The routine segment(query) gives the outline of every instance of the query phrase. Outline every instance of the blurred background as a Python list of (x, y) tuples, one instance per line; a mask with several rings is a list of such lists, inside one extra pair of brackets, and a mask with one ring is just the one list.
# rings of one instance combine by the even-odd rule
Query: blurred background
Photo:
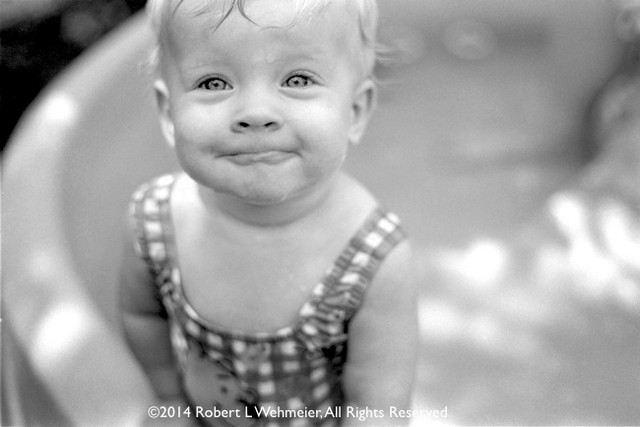
[[(447, 410), (447, 418), (415, 418), (414, 424), (640, 425), (640, 84), (640, 2), (633, 0), (381, 0), (381, 39), (386, 49), (377, 71), (381, 86), (379, 106), (364, 142), (351, 153), (347, 167), (401, 216), (414, 242), (420, 297), (421, 358), (417, 378), (416, 408)], [(144, 0), (2, 0), (1, 104), (3, 142), (23, 110), (56, 73), (66, 71), (37, 102), (5, 150), (6, 191), (3, 197), (5, 310), (19, 345), (13, 359), (35, 371), (18, 379), (21, 399), (29, 404), (29, 393), (48, 405), (30, 403), (32, 418), (66, 419), (64, 405), (33, 390), (56, 390), (55, 383), (36, 378), (53, 369), (65, 370), (42, 354), (34, 355), (21, 337), (51, 319), (19, 308), (44, 289), (50, 293), (56, 279), (41, 283), (44, 245), (28, 219), (50, 214), (59, 227), (64, 251), (51, 250), (88, 291), (97, 310), (110, 326), (114, 322), (115, 252), (121, 243), (114, 233), (131, 190), (144, 180), (175, 166), (157, 131), (147, 76), (141, 69), (150, 36), (141, 21), (127, 19), (143, 6)], [(48, 181), (64, 186), (48, 205), (49, 193), (31, 193)], [(44, 154), (52, 156), (53, 181), (42, 170)], [(91, 53), (68, 69), (65, 64), (88, 48)], [(50, 139), (63, 139), (59, 147), (47, 147)], [(77, 402), (80, 391), (66, 390)], [(28, 175), (41, 177), (29, 185)]]
[(68, 63), (135, 12), (144, 7), (145, 0), (2, 0), (0, 7), (0, 114), (2, 118), (0, 122), (0, 143), (3, 148), (10, 134), (24, 110), (48, 82), (63, 69)]

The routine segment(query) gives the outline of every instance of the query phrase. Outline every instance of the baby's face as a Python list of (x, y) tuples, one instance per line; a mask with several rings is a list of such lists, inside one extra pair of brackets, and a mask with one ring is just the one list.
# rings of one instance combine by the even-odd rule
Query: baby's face
[(360, 47), (355, 17), (341, 1), (334, 1), (311, 17), (303, 15), (294, 22), (298, 14), (291, 6), (291, 0), (255, 0), (246, 2), (245, 11), (252, 22), (235, 10), (216, 28), (219, 16), (211, 11), (199, 15), (203, 2), (186, 0), (180, 5), (168, 24), (168, 38), (162, 51), (161, 68), (164, 81), (156, 85), (168, 137), (174, 144), (179, 161), (187, 173), (202, 185), (256, 204), (277, 203), (322, 187), (342, 166), (350, 142), (356, 142), (361, 136), (370, 112), (374, 84), (361, 76), (355, 53)]

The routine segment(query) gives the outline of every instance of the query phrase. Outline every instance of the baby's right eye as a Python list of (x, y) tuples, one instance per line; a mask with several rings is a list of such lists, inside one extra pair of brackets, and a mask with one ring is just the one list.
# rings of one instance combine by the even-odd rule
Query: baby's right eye
[(212, 77), (204, 80), (198, 84), (198, 88), (208, 90), (214, 91), (227, 90), (232, 89), (231, 85), (221, 78), (217, 77)]

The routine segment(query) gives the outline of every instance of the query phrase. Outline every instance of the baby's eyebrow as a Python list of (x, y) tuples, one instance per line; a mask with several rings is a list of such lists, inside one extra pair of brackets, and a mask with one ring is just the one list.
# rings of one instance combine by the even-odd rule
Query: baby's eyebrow
[(304, 60), (315, 61), (322, 57), (315, 52), (311, 53), (304, 51), (306, 52), (296, 52), (288, 54), (283, 55), (283, 59), (286, 60)]
[(180, 66), (180, 69), (184, 72), (190, 73), (191, 72), (198, 72), (203, 69), (207, 69), (211, 67), (217, 67), (221, 66), (220, 62), (213, 61), (206, 59), (205, 60), (199, 61), (188, 62)]

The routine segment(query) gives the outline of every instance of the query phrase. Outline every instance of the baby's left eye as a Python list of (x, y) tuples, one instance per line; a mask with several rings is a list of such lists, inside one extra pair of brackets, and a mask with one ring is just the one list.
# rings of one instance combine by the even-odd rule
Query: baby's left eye
[(296, 88), (306, 87), (314, 84), (314, 80), (308, 76), (297, 74), (286, 79), (283, 85), (287, 87)]

